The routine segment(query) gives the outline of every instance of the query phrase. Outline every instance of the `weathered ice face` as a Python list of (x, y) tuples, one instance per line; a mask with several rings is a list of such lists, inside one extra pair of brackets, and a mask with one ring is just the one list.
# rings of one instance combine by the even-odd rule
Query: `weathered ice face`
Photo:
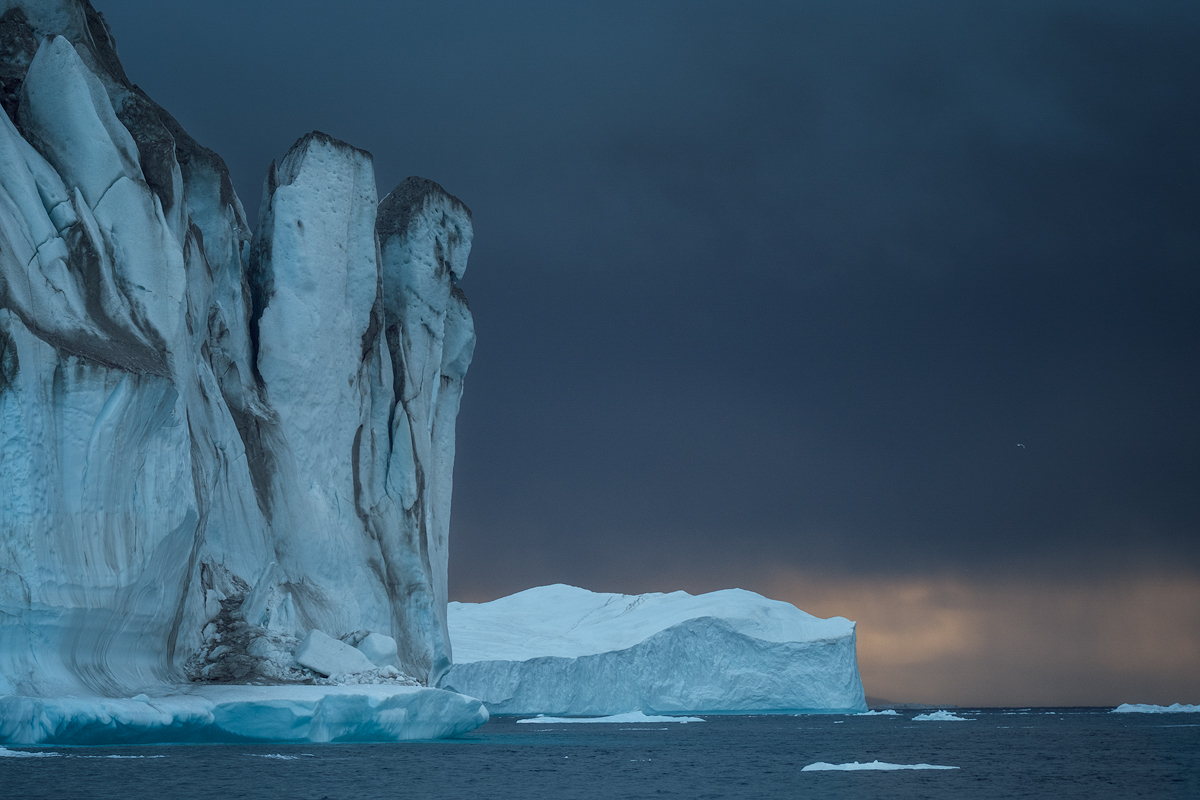
[(0, 693), (129, 695), (150, 686), (315, 682), (349, 671), (361, 682), (433, 686), (451, 663), (446, 626), (448, 532), (456, 411), (475, 342), (471, 316), (460, 288), (472, 237), (470, 210), (431, 180), (409, 178), (379, 204), (371, 155), (317, 131), (302, 137), (272, 169), (253, 236), (222, 159), (199, 144), (124, 75), (104, 19), (85, 1), (0, 4), (0, 166), (0, 565)]

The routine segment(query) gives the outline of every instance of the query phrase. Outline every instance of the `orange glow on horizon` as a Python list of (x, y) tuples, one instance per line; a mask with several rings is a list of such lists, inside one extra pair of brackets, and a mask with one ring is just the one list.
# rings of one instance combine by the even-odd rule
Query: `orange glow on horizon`
[(1123, 702), (1171, 703), (1200, 701), (1200, 579), (1190, 576), (1137, 576), (1119, 580), (1072, 581), (1030, 580), (963, 580), (948, 578), (881, 579), (813, 577), (777, 569), (764, 580), (761, 593), (790, 602), (815, 616), (843, 616), (857, 621), (859, 666), (868, 695), (895, 701), (990, 706), (1059, 705), (1116, 705)]

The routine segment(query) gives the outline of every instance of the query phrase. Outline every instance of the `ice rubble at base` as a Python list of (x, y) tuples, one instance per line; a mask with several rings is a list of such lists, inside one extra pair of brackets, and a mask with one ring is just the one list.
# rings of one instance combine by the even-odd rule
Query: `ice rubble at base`
[(516, 720), (517, 723), (542, 724), (597, 723), (683, 723), (704, 722), (705, 720), (699, 717), (652, 715), (647, 715), (639, 711), (600, 717), (553, 717), (542, 715), (533, 718)]
[[(316, 132), (303, 137), (268, 172), (257, 231), (252, 235), (224, 164), (129, 80), (119, 62), (108, 25), (86, 0), (0, 0), (0, 506), (0, 684), (5, 732), (35, 723), (12, 714), (49, 714), (50, 730), (103, 731), (129, 713), (133, 731), (148, 719), (166, 736), (197, 728), (209, 701), (188, 694), (152, 707), (121, 698), (141, 693), (173, 698), (190, 685), (310, 683), (287, 707), (313, 706), (313, 720), (336, 716), (349, 701), (327, 684), (377, 682), (406, 713), (461, 713), (461, 720), (427, 720), (435, 728), (480, 719), (479, 710), (441, 693), (399, 691), (404, 683), (434, 684), (451, 663), (444, 612), (455, 416), (475, 341), (471, 316), (460, 288), (472, 241), (470, 210), (432, 181), (410, 177), (378, 203), (370, 154)], [(314, 630), (342, 643), (327, 676), (295, 662), (295, 648)], [(249, 719), (267, 719), (257, 701), (245, 700)], [(400, 719), (399, 707), (380, 707), (388, 720)], [(378, 721), (376, 733), (404, 728)]]
[(1149, 704), (1130, 704), (1126, 703), (1121, 705), (1114, 709), (1112, 713), (1200, 713), (1200, 705), (1192, 705), (1175, 703), (1169, 706), (1165, 706)]
[(893, 709), (886, 709), (882, 710), (870, 710), (865, 712), (861, 712), (855, 715), (857, 716), (899, 716), (898, 712)]
[(694, 596), (681, 592), (636, 595), (603, 594), (561, 584), (536, 588), (483, 604), (449, 603), (448, 622), (456, 660), (439, 685), (480, 698), (493, 714), (602, 715), (622, 714), (634, 709), (647, 713), (858, 712), (867, 710), (856, 661), (854, 623), (843, 618), (819, 619), (787, 604), (736, 588)]
[(912, 718), (913, 721), (974, 721), (968, 718), (960, 717), (950, 712), (943, 710), (917, 715)]
[(801, 771), (885, 771), (908, 770), (946, 770), (959, 769), (959, 767), (924, 764), (906, 765), (886, 763), (876, 760), (871, 762), (863, 763), (855, 762), (840, 764), (835, 764), (824, 762), (818, 762), (803, 767)]

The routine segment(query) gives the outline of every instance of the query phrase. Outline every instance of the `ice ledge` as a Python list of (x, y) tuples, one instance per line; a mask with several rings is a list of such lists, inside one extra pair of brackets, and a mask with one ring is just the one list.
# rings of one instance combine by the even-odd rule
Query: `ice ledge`
[(144, 694), (131, 698), (76, 697), (50, 698), (15, 696), (0, 697), (0, 744), (27, 745), (85, 745), (246, 742), (299, 743), (342, 742), (389, 742), (444, 738), (464, 734), (487, 722), (489, 714), (480, 701), (455, 692), (421, 687), (374, 686), (266, 686), (213, 685), (198, 687), (174, 687), (173, 693), (151, 697)]

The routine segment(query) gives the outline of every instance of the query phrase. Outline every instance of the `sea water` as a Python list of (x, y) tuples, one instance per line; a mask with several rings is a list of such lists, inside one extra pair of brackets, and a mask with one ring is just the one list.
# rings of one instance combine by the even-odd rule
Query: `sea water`
[[(845, 798), (1200, 798), (1200, 714), (1113, 714), (1109, 708), (953, 710), (963, 720), (914, 720), (915, 710), (894, 715), (703, 716), (704, 721), (589, 724), (520, 723), (520, 717), (496, 718), (475, 732), (455, 740), (378, 745), (194, 745), (98, 748), (10, 748), (0, 759), (0, 798), (326, 798), (342, 800), (425, 798)], [(855, 765), (953, 767), (955, 769), (804, 769), (814, 764)]]

